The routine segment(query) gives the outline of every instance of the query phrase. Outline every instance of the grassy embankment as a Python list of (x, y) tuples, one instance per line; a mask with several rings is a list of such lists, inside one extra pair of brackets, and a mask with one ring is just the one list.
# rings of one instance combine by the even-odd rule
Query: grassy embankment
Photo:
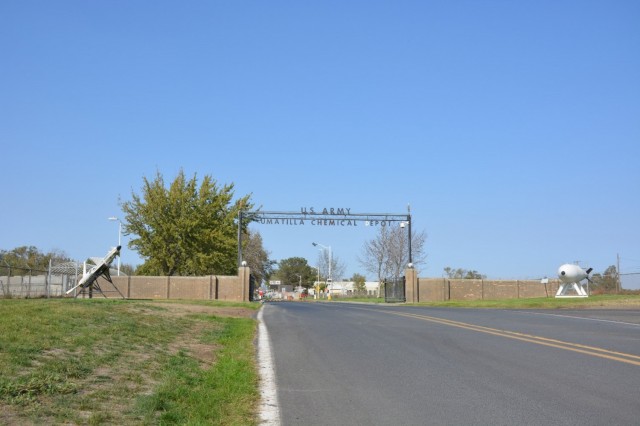
[(225, 424), (249, 425), (258, 423), (254, 407), (259, 398), (253, 341), (256, 323), (251, 317), (258, 307), (254, 304), (227, 304), (216, 302), (186, 302), (169, 303), (145, 301), (85, 300), (11, 300), (0, 300), (0, 424)]

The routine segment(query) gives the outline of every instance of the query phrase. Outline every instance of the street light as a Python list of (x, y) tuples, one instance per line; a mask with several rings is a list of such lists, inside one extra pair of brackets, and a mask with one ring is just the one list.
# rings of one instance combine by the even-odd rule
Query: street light
[[(118, 230), (118, 247), (121, 247), (121, 235), (122, 223), (119, 218), (118, 218), (114, 216), (108, 218), (109, 221), (116, 221), (119, 223)], [(117, 266), (117, 275), (120, 276), (120, 255), (118, 255)]]
[(411, 213), (410, 206), (408, 203), (407, 208), (407, 213), (408, 235), (408, 249), (409, 261), (408, 266), (409, 268), (413, 268), (412, 252), (412, 238), (411, 217)]
[(321, 246), (320, 250), (324, 249), (328, 249), (329, 253), (328, 277), (327, 281), (330, 283), (329, 294), (328, 298), (330, 299), (331, 297), (332, 281), (332, 251), (331, 246), (325, 246), (319, 243), (312, 242), (312, 246)]
[(294, 275), (297, 275), (299, 278), (299, 285), (298, 290), (299, 288), (300, 293), (302, 293), (302, 284), (301, 286), (302, 275), (300, 274), (295, 273)]
[(314, 299), (319, 299), (319, 295), (320, 281), (319, 266), (320, 265), (316, 266), (317, 272), (317, 279), (315, 287), (314, 295)]
[(412, 258), (412, 254), (411, 233), (411, 222), (409, 221), (402, 221), (401, 223), (400, 221), (400, 226), (403, 230), (407, 225), (408, 227), (408, 262), (407, 267), (409, 268), (413, 268)]

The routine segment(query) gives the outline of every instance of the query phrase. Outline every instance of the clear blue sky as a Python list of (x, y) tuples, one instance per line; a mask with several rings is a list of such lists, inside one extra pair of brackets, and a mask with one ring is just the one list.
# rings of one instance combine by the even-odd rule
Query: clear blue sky
[[(410, 203), (416, 230), (426, 231), (428, 259), (420, 276), (441, 276), (444, 267), (474, 269), (493, 278), (532, 278), (554, 276), (560, 263), (578, 261), (601, 272), (620, 255), (622, 272), (640, 271), (640, 1), (243, 1), (51, 1), (7, 0), (0, 3), (0, 124), (2, 199), (0, 211), (0, 249), (33, 244), (45, 252), (58, 247), (75, 259), (104, 255), (117, 239), (117, 225), (106, 217), (122, 215), (118, 202), (140, 191), (142, 180), (160, 171), (169, 182), (182, 167), (188, 176), (209, 174), (221, 183), (235, 183), (237, 196), (251, 193), (255, 203), (266, 210), (298, 210), (302, 207), (349, 207), (354, 212), (404, 212)], [(256, 226), (273, 258), (305, 257), (314, 265), (319, 251), (310, 242), (325, 244), (347, 265), (347, 275), (362, 271), (356, 259), (365, 241), (374, 237), (375, 228), (343, 229), (280, 227)], [(121, 261), (136, 264), (140, 258), (126, 249)]]

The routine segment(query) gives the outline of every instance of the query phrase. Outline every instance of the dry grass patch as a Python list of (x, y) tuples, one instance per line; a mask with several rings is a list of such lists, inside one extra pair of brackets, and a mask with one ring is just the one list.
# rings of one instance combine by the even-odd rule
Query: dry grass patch
[(164, 303), (144, 301), (66, 300), (0, 300), (0, 314), (6, 321), (0, 322), (0, 348), (3, 364), (0, 368), (0, 424), (14, 425), (33, 424), (155, 424), (158, 418), (140, 409), (140, 402), (157, 394), (159, 388), (167, 387), (167, 373), (175, 359), (192, 360), (203, 374), (216, 366), (218, 353), (225, 348), (216, 339), (228, 326), (224, 318), (250, 318), (256, 311), (240, 306), (211, 306), (195, 303)]
[(195, 304), (187, 302), (180, 303), (170, 302), (156, 302), (154, 305), (167, 310), (167, 313), (173, 313), (177, 315), (182, 315), (198, 313), (212, 315), (221, 317), (244, 318), (253, 317), (256, 313), (255, 309), (251, 308), (234, 306), (225, 306), (211, 305)]

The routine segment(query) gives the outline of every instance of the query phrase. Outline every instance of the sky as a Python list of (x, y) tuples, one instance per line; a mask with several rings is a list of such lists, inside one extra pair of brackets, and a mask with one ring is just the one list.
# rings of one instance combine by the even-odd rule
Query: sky
[[(118, 224), (107, 217), (124, 217), (120, 205), (140, 193), (144, 177), (152, 179), (159, 171), (169, 183), (181, 169), (189, 177), (210, 175), (221, 184), (233, 183), (237, 197), (249, 194), (256, 206), (269, 211), (299, 211), (303, 208), (348, 208), (357, 213), (405, 213), (410, 205), (414, 230), (426, 232), (426, 263), (419, 266), (421, 277), (441, 277), (445, 267), (475, 270), (491, 278), (523, 279), (555, 276), (560, 264), (578, 261), (600, 273), (619, 259), (622, 274), (640, 271), (640, 1), (508, 1), (504, 0), (414, 1), (66, 1), (5, 0), (0, 3), (0, 172), (3, 191), (0, 212), (0, 250), (32, 244), (44, 252), (58, 248), (77, 260), (104, 255), (118, 240)], [(320, 253), (312, 241), (327, 246), (346, 267), (346, 275), (365, 272), (359, 263), (364, 243), (376, 236), (377, 228), (253, 225), (274, 260), (303, 256), (314, 266)], [(123, 236), (122, 263), (140, 264), (137, 253), (125, 247), (130, 236)]]

